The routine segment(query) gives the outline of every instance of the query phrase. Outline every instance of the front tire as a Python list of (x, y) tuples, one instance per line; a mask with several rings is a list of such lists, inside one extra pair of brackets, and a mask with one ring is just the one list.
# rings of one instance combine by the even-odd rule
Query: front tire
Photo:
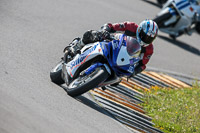
[(165, 4), (167, 1), (168, 0), (157, 0), (157, 2), (161, 5)]
[(68, 94), (69, 95), (73, 97), (78, 96), (96, 87), (101, 83), (105, 81), (109, 76), (109, 74), (105, 68), (103, 67), (98, 67), (100, 68), (96, 68), (95, 71), (94, 70), (91, 74), (81, 77), (79, 77), (73, 80), (69, 85), (66, 90)]
[(63, 79), (62, 78), (61, 73), (62, 75), (62, 67), (63, 63), (62, 65), (63, 61), (61, 61), (51, 70), (50, 75), (51, 81), (58, 85), (60, 85), (64, 83), (65, 83)]
[(159, 28), (163, 28), (167, 26), (164, 25), (165, 20), (169, 19), (171, 16), (172, 15), (168, 12), (164, 14), (153, 19), (153, 22), (154, 20), (157, 24)]

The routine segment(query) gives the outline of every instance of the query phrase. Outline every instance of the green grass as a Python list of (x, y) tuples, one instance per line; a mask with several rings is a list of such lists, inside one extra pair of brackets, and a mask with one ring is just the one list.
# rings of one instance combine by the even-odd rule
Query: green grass
[(153, 119), (153, 123), (155, 123), (155, 127), (160, 129), (164, 132), (177, 133), (191, 133), (195, 132), (200, 133), (200, 85), (196, 83), (192, 88), (186, 88), (176, 89), (166, 88), (152, 87), (150, 91), (146, 91), (145, 94), (144, 104), (142, 105), (147, 113), (147, 115), (151, 116)]

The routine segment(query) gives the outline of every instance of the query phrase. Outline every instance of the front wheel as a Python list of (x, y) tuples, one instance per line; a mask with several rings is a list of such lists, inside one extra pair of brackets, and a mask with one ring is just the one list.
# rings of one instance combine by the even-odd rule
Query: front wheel
[(167, 26), (163, 25), (165, 24), (163, 23), (171, 17), (171, 15), (168, 11), (167, 13), (161, 15), (156, 17), (156, 18), (153, 19), (153, 22), (154, 20), (157, 24), (159, 28), (163, 28)]
[(64, 83), (64, 81), (61, 76), (62, 72), (63, 61), (61, 61), (51, 70), (50, 75), (51, 81), (55, 83), (56, 84), (60, 85)]
[(157, 2), (161, 5), (165, 4), (167, 1), (168, 0), (157, 0)]
[(93, 72), (88, 75), (82, 76), (82, 77), (80, 76), (74, 80), (70, 83), (66, 90), (69, 95), (73, 97), (80, 95), (96, 87), (101, 83), (105, 81), (109, 76), (109, 74), (105, 68), (103, 67), (100, 67), (96, 68)]

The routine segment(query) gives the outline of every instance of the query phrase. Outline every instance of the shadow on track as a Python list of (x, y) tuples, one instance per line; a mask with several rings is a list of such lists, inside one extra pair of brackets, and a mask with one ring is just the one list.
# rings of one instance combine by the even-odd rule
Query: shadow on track
[(162, 5), (159, 4), (148, 0), (142, 0), (145, 2), (150, 4), (159, 8), (162, 8)]
[(91, 100), (81, 95), (82, 96), (79, 96), (75, 97), (75, 99), (84, 104), (88, 106), (89, 107), (90, 107), (95, 110), (97, 110), (97, 111), (106, 115), (112, 118), (113, 118), (109, 113), (102, 108), (97, 104)]
[(173, 40), (169, 38), (164, 36), (158, 35), (158, 37), (171, 43), (183, 49), (196, 55), (200, 56), (200, 50), (188, 44), (177, 40)]
[[(111, 116), (113, 115), (111, 114), (107, 111), (101, 107), (96, 103), (93, 101), (89, 99), (84, 96), (81, 95), (73, 98), (80, 102), (97, 111), (105, 115), (106, 115), (111, 118), (116, 120), (115, 117)], [(65, 91), (67, 93), (65, 86), (61, 85), (60, 87), (62, 87)]]

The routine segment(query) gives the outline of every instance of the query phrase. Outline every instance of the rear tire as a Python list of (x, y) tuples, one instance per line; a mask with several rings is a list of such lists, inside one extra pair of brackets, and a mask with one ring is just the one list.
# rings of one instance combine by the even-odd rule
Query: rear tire
[(58, 85), (60, 85), (64, 83), (65, 83), (63, 79), (62, 78), (61, 73), (62, 75), (62, 65), (63, 61), (61, 61), (51, 70), (50, 75), (51, 81)]
[(109, 74), (105, 68), (103, 67), (98, 67), (100, 68), (96, 68), (96, 70), (90, 74), (82, 77), (79, 77), (75, 79), (71, 82), (66, 90), (68, 94), (69, 95), (73, 97), (78, 96), (96, 87), (101, 83), (105, 81), (109, 76)]

